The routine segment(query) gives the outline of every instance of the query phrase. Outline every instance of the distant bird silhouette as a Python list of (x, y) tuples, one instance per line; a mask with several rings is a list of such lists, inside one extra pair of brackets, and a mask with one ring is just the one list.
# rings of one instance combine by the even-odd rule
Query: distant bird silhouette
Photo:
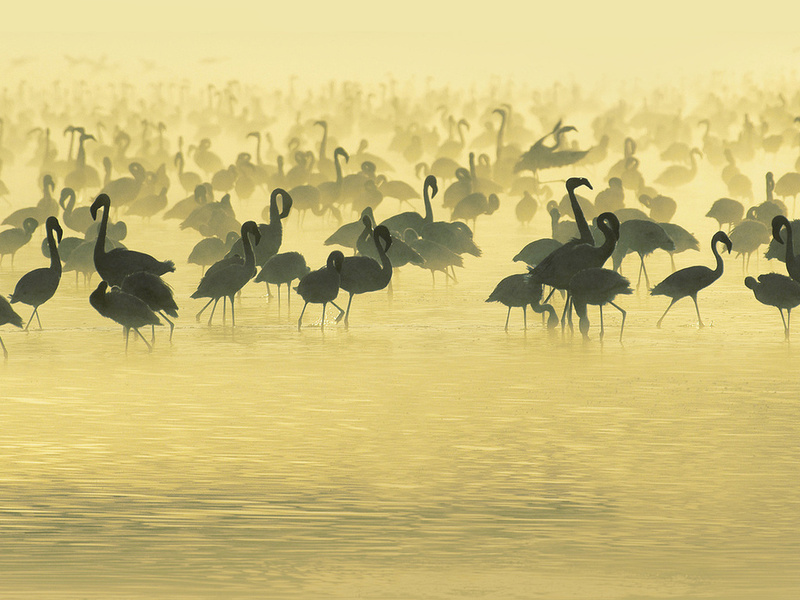
[(184, 222), (194, 210), (208, 203), (208, 190), (205, 185), (199, 184), (194, 189), (191, 195), (179, 201), (163, 214), (163, 220), (175, 219), (179, 219)]
[(594, 205), (597, 210), (601, 212), (614, 212), (624, 207), (624, 190), (622, 186), (622, 180), (618, 177), (613, 177), (608, 180), (609, 187), (600, 191), (597, 195), (595, 199)]
[(340, 275), (342, 268), (344, 257), (341, 251), (336, 250), (330, 253), (325, 267), (309, 273), (303, 277), (295, 288), (296, 292), (304, 299), (304, 306), (298, 320), (298, 332), (301, 328), (303, 315), (309, 303), (323, 304), (321, 327), (324, 331), (325, 310), (328, 302), (332, 304), (339, 310), (339, 318), (346, 312), (334, 302), (339, 292)]
[[(744, 279), (745, 286), (753, 290), (756, 299), (764, 305), (778, 307), (784, 326), (785, 337), (788, 341), (790, 335), (791, 315), (791, 310), (800, 304), (800, 283), (784, 275), (774, 273), (760, 274), (757, 280), (751, 276)], [(788, 313), (785, 319), (783, 313), (784, 308)]]
[(119, 248), (106, 252), (105, 246), (110, 204), (109, 196), (101, 193), (91, 206), (92, 219), (97, 220), (97, 212), (103, 207), (103, 214), (97, 238), (95, 242), (94, 256), (95, 268), (102, 278), (110, 284), (119, 286), (127, 275), (140, 271), (146, 271), (160, 276), (168, 272), (173, 272), (175, 268), (173, 261), (158, 261), (150, 255), (135, 251)]
[(690, 153), (691, 167), (687, 168), (681, 165), (672, 165), (668, 167), (655, 179), (655, 183), (669, 187), (677, 187), (685, 185), (692, 181), (695, 177), (697, 173), (697, 160), (694, 155), (702, 156), (702, 152), (697, 148), (693, 148)]
[(488, 197), (481, 193), (473, 193), (462, 198), (452, 211), (451, 220), (456, 220), (460, 219), (466, 222), (471, 220), (475, 229), (477, 217), (483, 214), (489, 215), (493, 213), (498, 209), (500, 204), (498, 196), (494, 193), (489, 195)]
[[(127, 275), (121, 284), (121, 290), (138, 298), (147, 304), (150, 309), (161, 316), (170, 325), (170, 340), (171, 342), (174, 328), (174, 323), (167, 315), (173, 318), (177, 318), (178, 307), (174, 301), (172, 288), (157, 275), (144, 271), (140, 271)], [(154, 342), (155, 335), (153, 326), (152, 338)]]
[(667, 234), (674, 244), (674, 250), (668, 252), (670, 256), (671, 266), (673, 273), (676, 269), (673, 255), (690, 250), (700, 251), (699, 241), (694, 235), (681, 226), (673, 223), (666, 223), (662, 222), (658, 223)]
[[(0, 326), (6, 324), (10, 324), (22, 329), (22, 318), (13, 309), (7, 300), (2, 296), (0, 296)], [(0, 336), (0, 346), (2, 346), (5, 359), (8, 359), (8, 352)]]
[(532, 267), (534, 267), (555, 250), (564, 244), (552, 238), (542, 238), (529, 243), (513, 257), (513, 261), (518, 262), (523, 262)]
[(724, 243), (730, 253), (733, 244), (724, 232), (719, 231), (712, 236), (711, 247), (716, 260), (716, 266), (714, 270), (702, 265), (689, 267), (677, 271), (669, 276), (651, 290), (651, 295), (663, 295), (671, 298), (671, 302), (657, 323), (658, 328), (669, 310), (677, 301), (685, 297), (692, 297), (696, 308), (699, 327), (704, 327), (697, 302), (697, 296), (698, 292), (714, 283), (723, 274), (723, 260), (717, 249), (717, 243)]
[(287, 302), (290, 306), (291, 291), (290, 288), (291, 282), (295, 279), (300, 279), (310, 272), (303, 255), (297, 252), (286, 252), (277, 254), (268, 259), (255, 278), (254, 282), (265, 282), (267, 287), (267, 294), (270, 295), (269, 290), (269, 284), (276, 284), (278, 289), (277, 293), (279, 306), (280, 306), (280, 286), (284, 283), (287, 287)]
[(15, 255), (18, 250), (30, 241), (33, 233), (38, 226), (38, 221), (34, 218), (28, 216), (22, 224), (22, 228), (11, 228), (0, 232), (0, 264), (2, 264), (2, 260), (5, 255), (11, 254), (11, 268), (13, 269)]
[(524, 226), (528, 226), (535, 215), (538, 208), (538, 203), (528, 190), (525, 190), (522, 197), (515, 206), (515, 215), (520, 224)]
[(654, 221), (661, 222), (670, 222), (677, 209), (677, 204), (674, 199), (660, 194), (654, 197), (642, 193), (639, 197), (639, 202), (649, 209), (650, 216)]
[[(774, 241), (780, 244), (785, 244), (785, 251), (784, 260), (788, 274), (794, 280), (800, 282), (800, 258), (794, 254), (794, 243), (792, 226), (785, 216), (780, 215), (774, 217), (772, 221), (772, 233)], [(785, 241), (781, 235), (781, 231), (785, 228), (786, 236)]]
[(39, 223), (43, 223), (48, 216), (57, 216), (59, 211), (59, 203), (51, 196), (55, 186), (52, 176), (48, 174), (44, 176), (42, 180), (43, 196), (35, 206), (19, 209), (13, 212), (2, 220), (2, 225), (11, 225), (16, 228), (24, 228), (24, 222), (29, 218), (33, 218)]
[(192, 172), (188, 172), (184, 170), (185, 166), (185, 160), (182, 152), (177, 152), (174, 158), (174, 164), (177, 168), (179, 181), (186, 193), (191, 193), (196, 187), (202, 183), (202, 179), (199, 174)]
[(732, 250), (737, 253), (737, 257), (742, 255), (743, 263), (743, 273), (749, 271), (749, 262), (753, 253), (757, 253), (760, 246), (764, 244), (768, 244), (770, 239), (770, 232), (767, 226), (761, 222), (750, 218), (747, 218), (734, 227), (729, 236), (733, 245)]
[(210, 303), (214, 303), (208, 323), (210, 325), (213, 319), (214, 311), (220, 298), (230, 298), (232, 325), (235, 328), (234, 297), (255, 274), (256, 267), (253, 246), (248, 236), (252, 235), (257, 245), (261, 236), (255, 221), (247, 221), (241, 227), (241, 237), (243, 241), (244, 262), (232, 261), (216, 269), (211, 267), (202, 278), (197, 289), (190, 297), (195, 298), (211, 298), (196, 316), (198, 320), (200, 315)]
[(241, 237), (235, 232), (229, 232), (225, 241), (215, 237), (208, 237), (201, 240), (194, 246), (187, 260), (188, 263), (202, 266), (202, 273), (204, 276), (206, 268), (224, 258), (226, 254), (230, 251), (234, 244)]
[(628, 253), (635, 252), (640, 256), (640, 268), (637, 283), (637, 288), (641, 280), (642, 273), (644, 273), (646, 284), (649, 289), (649, 277), (646, 270), (644, 259), (657, 249), (663, 249), (668, 252), (674, 252), (675, 246), (673, 241), (659, 224), (651, 221), (633, 219), (625, 222), (620, 225), (618, 242), (612, 256), (614, 270), (618, 271), (624, 258)]
[(509, 275), (501, 280), (486, 300), (486, 302), (499, 302), (508, 307), (505, 329), (507, 332), (511, 307), (523, 307), (524, 330), (527, 330), (527, 308), (528, 304), (537, 313), (549, 313), (548, 328), (553, 329), (558, 323), (557, 314), (551, 305), (541, 303), (543, 292), (543, 285), (528, 277), (528, 273)]
[(323, 242), (325, 246), (332, 245), (338, 245), (351, 249), (355, 252), (357, 248), (356, 245), (359, 237), (364, 230), (363, 219), (367, 215), (373, 223), (374, 217), (371, 207), (366, 207), (362, 212), (358, 220), (345, 224), (341, 226)]
[(744, 216), (744, 207), (741, 202), (730, 198), (720, 198), (714, 202), (711, 208), (705, 216), (716, 220), (719, 224), (721, 230), (724, 224), (728, 224), (728, 231), (730, 232), (732, 228), (742, 220)]
[(72, 230), (82, 234), (86, 233), (93, 223), (89, 207), (86, 206), (75, 208), (76, 196), (75, 192), (72, 188), (66, 187), (62, 189), (60, 196), (59, 204), (63, 210), (63, 214), (62, 219), (65, 226)]
[(37, 309), (54, 295), (58, 287), (62, 272), (62, 266), (58, 251), (58, 245), (63, 235), (63, 231), (56, 217), (50, 216), (46, 221), (47, 238), (50, 254), (50, 267), (36, 269), (25, 274), (17, 283), (14, 291), (10, 297), (11, 304), (18, 302), (34, 307), (31, 316), (25, 328), (27, 330), (35, 315), (40, 329), (42, 328)]
[(792, 214), (795, 215), (796, 203), (796, 198), (799, 193), (800, 195), (800, 173), (796, 172), (788, 172), (781, 176), (775, 184), (774, 191), (775, 194), (784, 198), (791, 196), (793, 199), (793, 203)]
[(622, 322), (620, 330), (620, 342), (622, 341), (626, 312), (613, 301), (618, 294), (633, 294), (629, 280), (615, 271), (603, 268), (589, 268), (576, 273), (570, 281), (569, 290), (574, 308), (580, 319), (579, 328), (584, 338), (588, 340), (588, 332), (590, 324), (587, 313), (587, 305), (598, 305), (600, 310), (600, 337), (601, 341), (604, 335), (603, 312), (603, 305), (610, 304), (619, 310), (622, 314)]
[(103, 316), (112, 320), (123, 326), (125, 337), (125, 347), (127, 353), (130, 329), (133, 329), (146, 345), (150, 352), (153, 348), (139, 331), (140, 327), (147, 325), (162, 325), (155, 313), (149, 308), (145, 302), (136, 297), (123, 291), (117, 287), (113, 287), (108, 291), (108, 282), (102, 281), (89, 297), (90, 304)]
[[(392, 264), (386, 253), (392, 245), (392, 239), (389, 230), (384, 226), (378, 225), (373, 232), (373, 238), (380, 260), (380, 264), (371, 258), (364, 256), (345, 257), (340, 273), (340, 281), (339, 286), (350, 294), (344, 318), (345, 326), (349, 326), (349, 314), (352, 301), (354, 295), (381, 290), (388, 286), (392, 276)], [(368, 217), (363, 217), (365, 228), (372, 228)]]
[(463, 268), (463, 258), (449, 248), (434, 241), (420, 237), (415, 230), (409, 228), (404, 232), (403, 240), (416, 252), (421, 256), (424, 262), (421, 267), (430, 271), (432, 276), (432, 282), (435, 287), (435, 272), (439, 271), (444, 273), (446, 277), (446, 283), (451, 279), (456, 282), (455, 274), (451, 275), (451, 271), (454, 271), (454, 267)]
[(114, 198), (115, 207), (123, 206), (129, 204), (135, 200), (139, 193), (145, 180), (146, 174), (144, 167), (139, 162), (131, 162), (128, 169), (133, 177), (125, 177), (110, 181), (102, 188), (100, 196), (105, 195)]

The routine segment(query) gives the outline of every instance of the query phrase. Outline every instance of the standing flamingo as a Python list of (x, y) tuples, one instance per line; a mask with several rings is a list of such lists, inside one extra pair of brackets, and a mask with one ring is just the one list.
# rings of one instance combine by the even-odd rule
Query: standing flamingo
[(687, 296), (693, 299), (697, 313), (699, 328), (704, 327), (700, 314), (697, 299), (698, 292), (714, 283), (723, 274), (723, 260), (717, 248), (717, 243), (724, 243), (730, 254), (732, 247), (732, 243), (728, 236), (723, 231), (719, 231), (712, 236), (711, 247), (716, 260), (716, 269), (711, 269), (702, 265), (693, 266), (678, 270), (670, 275), (651, 290), (651, 295), (664, 295), (671, 298), (671, 302), (657, 323), (658, 328), (669, 310), (677, 301)]

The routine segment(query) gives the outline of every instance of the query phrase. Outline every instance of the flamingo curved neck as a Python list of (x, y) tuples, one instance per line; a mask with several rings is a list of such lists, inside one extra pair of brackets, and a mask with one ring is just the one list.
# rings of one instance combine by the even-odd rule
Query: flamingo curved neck
[(50, 270), (55, 272), (60, 276), (62, 271), (62, 267), (58, 251), (58, 245), (55, 239), (54, 229), (48, 227), (47, 238), (50, 254), (51, 263), (50, 264)]
[(795, 258), (793, 248), (793, 235), (791, 223), (786, 222), (784, 225), (786, 232), (786, 240), (785, 242), (786, 246), (785, 263), (788, 271), (793, 271), (795, 267)]

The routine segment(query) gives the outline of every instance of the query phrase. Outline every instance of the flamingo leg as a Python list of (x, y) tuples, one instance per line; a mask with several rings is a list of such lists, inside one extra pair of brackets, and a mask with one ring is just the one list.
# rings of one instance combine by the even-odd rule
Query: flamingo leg
[(667, 313), (670, 309), (676, 302), (677, 301), (676, 299), (672, 299), (666, 310), (664, 312), (661, 317), (658, 321), (656, 327), (660, 328), (662, 322)]
[(219, 298), (214, 299), (214, 305), (213, 305), (210, 317), (208, 321), (208, 325), (210, 326), (212, 322), (213, 317)]
[(146, 345), (148, 349), (149, 352), (152, 352), (152, 347), (151, 345), (139, 331), (138, 328), (134, 328), (135, 333), (139, 336)]
[(524, 330), (527, 331), (527, 305), (523, 305), (523, 314)]
[(127, 354), (128, 348), (129, 338), (129, 334), (130, 328), (126, 327), (124, 327), (125, 341), (125, 350)]
[(222, 297), (223, 301), (223, 316), (222, 321), (224, 326), (226, 322), (226, 305), (227, 297), (224, 296)]
[(336, 320), (337, 323), (341, 320), (342, 316), (345, 312), (342, 308), (335, 303), (336, 302), (331, 301), (331, 303), (334, 307), (338, 309), (340, 313)]
[(321, 330), (324, 331), (325, 315), (326, 307), (327, 303), (323, 303), (323, 308), (321, 322)]
[(231, 305), (231, 312), (232, 324), (232, 328), (235, 327), (235, 322), (234, 301), (234, 295), (230, 295)]
[(601, 305), (599, 306), (600, 318), (600, 329), (599, 338), (602, 342), (602, 340), (604, 336), (604, 325), (603, 310), (603, 306)]
[(34, 307), (34, 309), (27, 324), (26, 325), (25, 330), (26, 332), (29, 328), (30, 323), (32, 322), (33, 318), (36, 314), (38, 307)]
[(199, 321), (201, 315), (206, 309), (214, 300), (212, 297), (196, 315), (196, 321), (200, 322)]
[(298, 320), (298, 331), (302, 330), (301, 329), (302, 320), (305, 310), (307, 306), (308, 302), (305, 302), (305, 303), (302, 310)]
[(8, 358), (8, 353), (6, 348), (3, 342), (1, 336), (0, 339), (0, 346), (1, 346), (3, 350), (4, 358), (6, 361)]
[(174, 322), (167, 317), (163, 312), (159, 311), (159, 315), (166, 320), (170, 327), (170, 337), (169, 335), (170, 342), (172, 341), (172, 337), (174, 329)]
[[(353, 292), (350, 293), (344, 320), (345, 324), (345, 328), (349, 326), (349, 313), (351, 305), (351, 304), (354, 294)], [(337, 323), (341, 319), (341, 315), (340, 314), (336, 321)]]
[(703, 328), (704, 326), (700, 316), (699, 306), (698, 305), (696, 296), (695, 294), (692, 298), (694, 302), (695, 305), (698, 318), (698, 322), (699, 328)]
[(644, 257), (642, 255), (641, 260), (641, 266), (645, 277), (647, 289), (649, 289), (650, 288), (649, 279), (644, 261)]
[(508, 331), (508, 326), (510, 315), (511, 307), (509, 306), (508, 308), (504, 331)]
[(670, 253), (671, 266), (673, 274), (676, 270), (676, 268), (674, 260), (674, 253)]
[(620, 343), (622, 340), (622, 333), (623, 333), (626, 316), (626, 311), (617, 305), (613, 302), (609, 302), (610, 304), (619, 310), (622, 314), (622, 321), (620, 333)]
[(639, 288), (641, 280), (643, 266), (644, 264), (642, 259), (640, 266), (640, 268), (637, 281), (637, 286), (636, 284), (637, 289)]
[(788, 341), (790, 335), (791, 317), (791, 308), (787, 308), (787, 319), (786, 334), (786, 338)]

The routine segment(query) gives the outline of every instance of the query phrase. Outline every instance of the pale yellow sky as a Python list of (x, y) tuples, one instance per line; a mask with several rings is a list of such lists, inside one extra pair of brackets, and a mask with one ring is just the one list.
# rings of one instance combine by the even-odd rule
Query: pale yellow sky
[(203, 57), (227, 58), (215, 67), (198, 67), (209, 76), (247, 76), (283, 78), (298, 72), (310, 78), (382, 78), (390, 72), (399, 77), (429, 74), (459, 82), (482, 80), (493, 74), (527, 79), (586, 78), (671, 79), (722, 70), (782, 73), (794, 69), (800, 57), (796, 23), (800, 22), (800, 10), (792, 3), (765, 0), (741, 10), (727, 3), (675, 0), (659, 5), (638, 1), (585, 1), (546, 4), (513, 0), (464, 3), (462, 8), (454, 8), (454, 3), (418, 0), (390, 3), (361, 0), (311, 1), (276, 5), (272, 2), (143, 0), (124, 4), (106, 0), (77, 0), (73, 2), (26, 2), (4, 9), (4, 34), (0, 44), (3, 57), (36, 56), (53, 68), (62, 54), (100, 56), (123, 62), (140, 57), (155, 60), (167, 75), (194, 69)]

